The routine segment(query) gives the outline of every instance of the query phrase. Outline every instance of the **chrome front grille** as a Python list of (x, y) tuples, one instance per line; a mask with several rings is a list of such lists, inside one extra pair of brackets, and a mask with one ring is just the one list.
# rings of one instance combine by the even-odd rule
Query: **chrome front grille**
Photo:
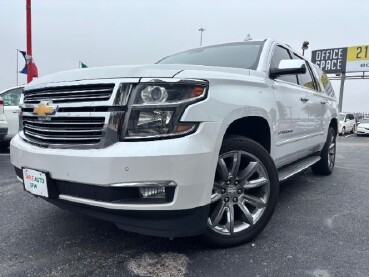
[(96, 144), (100, 142), (102, 138), (105, 120), (105, 117), (51, 117), (46, 120), (37, 118), (39, 117), (24, 116), (22, 119), (24, 135), (29, 141), (36, 144), (45, 145), (51, 144), (84, 145)]
[(24, 93), (24, 104), (37, 104), (43, 101), (52, 101), (52, 103), (63, 103), (82, 102), (86, 102), (105, 101), (109, 100), (113, 92), (114, 84), (93, 84), (89, 85), (67, 86), (54, 87), (42, 88), (43, 89), (25, 90)]

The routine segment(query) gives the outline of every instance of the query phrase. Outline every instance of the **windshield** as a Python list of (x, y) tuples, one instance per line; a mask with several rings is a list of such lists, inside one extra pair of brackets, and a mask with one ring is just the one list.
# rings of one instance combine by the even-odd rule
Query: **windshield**
[(185, 64), (196, 65), (213, 66), (237, 68), (250, 69), (256, 70), (259, 60), (260, 54), (264, 44), (264, 42), (249, 41), (251, 42), (235, 43), (225, 44), (206, 47), (189, 50), (187, 51), (169, 56), (156, 63), (163, 64)]
[(366, 118), (362, 120), (361, 123), (369, 123), (369, 118)]
[(339, 121), (343, 121), (345, 118), (345, 114), (339, 114)]

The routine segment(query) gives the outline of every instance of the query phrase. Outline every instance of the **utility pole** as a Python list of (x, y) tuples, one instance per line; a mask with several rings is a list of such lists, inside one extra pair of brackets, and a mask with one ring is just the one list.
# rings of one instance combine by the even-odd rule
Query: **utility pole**
[(204, 31), (207, 31), (205, 29), (201, 27), (198, 31), (200, 31), (201, 35), (200, 33), (200, 46), (202, 46), (203, 34)]
[(307, 51), (309, 44), (309, 42), (308, 41), (304, 41), (302, 45), (302, 53), (303, 57), (306, 49)]
[(345, 73), (342, 73), (341, 76), (340, 90), (339, 99), (339, 104), (338, 106), (339, 112), (342, 112), (343, 103), (343, 99), (344, 87), (346, 77)]
[(27, 83), (31, 82), (33, 78), (31, 66), (32, 58), (32, 36), (31, 17), (31, 0), (26, 0), (26, 29), (27, 35), (26, 33), (27, 43), (27, 58), (26, 56), (27, 64)]

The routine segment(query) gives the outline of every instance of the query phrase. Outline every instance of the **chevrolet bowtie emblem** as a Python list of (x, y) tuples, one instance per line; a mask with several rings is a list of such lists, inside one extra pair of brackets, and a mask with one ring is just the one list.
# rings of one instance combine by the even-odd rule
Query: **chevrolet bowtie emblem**
[(37, 107), (34, 108), (33, 112), (35, 115), (36, 113), (38, 117), (46, 117), (47, 115), (51, 115), (55, 113), (56, 112), (55, 108), (44, 103), (40, 103)]

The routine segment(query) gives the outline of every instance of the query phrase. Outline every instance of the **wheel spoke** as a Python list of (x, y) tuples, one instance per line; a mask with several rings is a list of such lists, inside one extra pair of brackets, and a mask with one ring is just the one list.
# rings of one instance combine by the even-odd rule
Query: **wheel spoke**
[(217, 171), (222, 179), (223, 180), (227, 180), (229, 175), (229, 172), (226, 164), (224, 160), (225, 159), (219, 158), (217, 167)]
[(223, 183), (214, 182), (214, 188), (221, 190), (222, 189), (226, 188), (226, 185), (222, 182)]
[(234, 233), (234, 209), (233, 205), (229, 205), (227, 208), (227, 222), (226, 227), (228, 231), (229, 231), (231, 235), (232, 234)]
[(229, 174), (230, 175), (229, 178), (233, 178), (237, 177), (239, 170), (239, 168), (241, 160), (241, 153), (239, 152), (235, 152), (233, 158), (232, 168)]
[(220, 198), (221, 200), (222, 195), (221, 193), (215, 192), (216, 193), (212, 194), (211, 199), (211, 203), (213, 203), (219, 200)]
[(256, 188), (264, 185), (268, 183), (269, 181), (264, 177), (260, 177), (260, 178), (253, 180), (252, 180), (248, 182), (246, 181), (243, 185), (242, 184), (243, 188), (247, 189)]
[(244, 203), (239, 203), (238, 205), (241, 210), (243, 213), (243, 214), (247, 220), (250, 225), (253, 225), (253, 221), (254, 221), (252, 216), (250, 212), (246, 206), (245, 207)]
[(225, 209), (225, 205), (223, 201), (220, 201), (215, 208), (210, 217), (211, 222), (211, 226), (214, 227), (218, 225), (223, 216)]
[(249, 194), (244, 194), (243, 197), (244, 201), (249, 204), (253, 206), (258, 208), (262, 208), (266, 207), (266, 203), (260, 198)]
[(241, 182), (246, 181), (259, 169), (259, 165), (258, 162), (250, 162), (248, 166), (239, 174), (239, 178)]
[(335, 143), (332, 142), (329, 148), (332, 149), (335, 147)]

